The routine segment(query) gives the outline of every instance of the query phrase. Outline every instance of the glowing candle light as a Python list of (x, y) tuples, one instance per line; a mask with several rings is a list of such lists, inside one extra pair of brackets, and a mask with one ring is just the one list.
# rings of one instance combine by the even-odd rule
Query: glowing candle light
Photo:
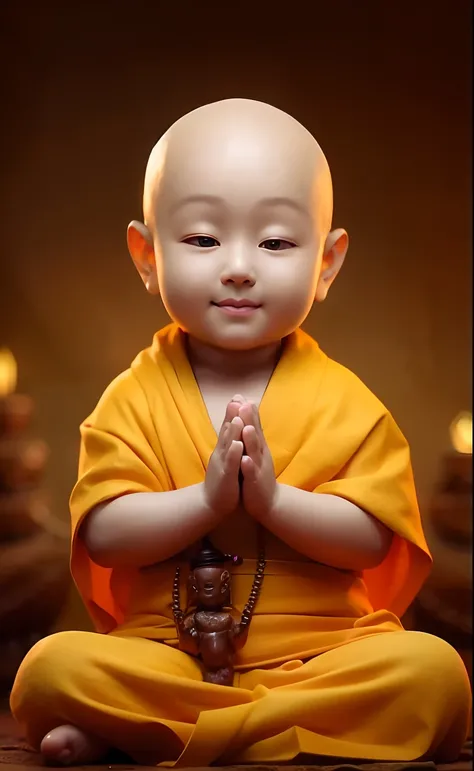
[(450, 435), (452, 444), (454, 448), (459, 454), (468, 455), (472, 455), (472, 413), (468, 412), (462, 412), (455, 418), (450, 427)]
[(17, 366), (16, 361), (11, 351), (5, 348), (0, 348), (0, 398), (3, 398), (15, 391), (17, 380)]

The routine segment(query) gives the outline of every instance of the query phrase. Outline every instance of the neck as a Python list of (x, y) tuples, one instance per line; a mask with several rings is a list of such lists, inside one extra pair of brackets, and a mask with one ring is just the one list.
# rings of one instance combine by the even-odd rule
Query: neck
[(243, 373), (250, 377), (273, 371), (280, 357), (282, 345), (281, 340), (264, 346), (248, 350), (231, 350), (217, 348), (202, 342), (187, 334), (187, 346), (190, 363), (194, 370), (210, 373), (222, 380), (231, 380)]

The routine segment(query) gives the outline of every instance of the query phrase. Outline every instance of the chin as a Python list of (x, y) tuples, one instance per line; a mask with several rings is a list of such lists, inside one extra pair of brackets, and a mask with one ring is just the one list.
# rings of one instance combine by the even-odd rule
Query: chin
[(202, 344), (214, 348), (223, 350), (248, 351), (262, 346), (268, 344), (270, 340), (268, 336), (256, 333), (252, 333), (250, 329), (242, 333), (237, 330), (226, 330), (221, 334), (213, 328), (200, 327), (198, 330), (192, 322), (188, 324), (179, 323), (180, 327), (191, 337)]
[(259, 336), (252, 337), (248, 336), (245, 337), (241, 336), (237, 337), (227, 336), (215, 337), (211, 340), (209, 340), (209, 345), (220, 349), (243, 352), (260, 348), (275, 342), (275, 340), (263, 339)]
[(177, 322), (184, 331), (197, 341), (203, 344), (220, 350), (240, 352), (250, 351), (277, 343), (293, 331), (295, 327), (290, 325), (280, 328), (265, 328), (263, 324), (259, 329), (249, 324), (246, 328), (223, 324), (221, 329), (216, 329), (214, 325), (205, 324), (196, 329), (195, 320), (190, 320), (188, 324), (183, 320)]
[(213, 340), (210, 344), (223, 349), (243, 352), (274, 345), (279, 342), (285, 337), (293, 331), (293, 329), (288, 330), (284, 329), (262, 330), (253, 332), (249, 329), (244, 333), (237, 334), (237, 330), (226, 330), (226, 334), (218, 335), (213, 335)]

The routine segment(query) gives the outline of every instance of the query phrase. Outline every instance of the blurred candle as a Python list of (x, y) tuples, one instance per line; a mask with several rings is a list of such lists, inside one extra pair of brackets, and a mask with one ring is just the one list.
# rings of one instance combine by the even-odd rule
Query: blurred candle
[(5, 348), (0, 348), (0, 398), (3, 398), (15, 391), (17, 380), (17, 366), (16, 361), (11, 351)]
[(472, 455), (472, 414), (469, 412), (462, 412), (454, 420), (450, 427), (450, 435), (452, 444), (457, 453), (465, 455)]

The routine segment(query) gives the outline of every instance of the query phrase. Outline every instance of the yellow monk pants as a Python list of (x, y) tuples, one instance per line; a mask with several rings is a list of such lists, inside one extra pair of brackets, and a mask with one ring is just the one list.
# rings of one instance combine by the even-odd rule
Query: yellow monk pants
[(443, 761), (455, 761), (467, 734), (470, 718), (470, 686), (464, 666), (454, 649), (436, 637), (416, 632), (401, 631), (370, 635), (329, 650), (304, 663), (296, 660), (270, 669), (256, 669), (236, 674), (235, 688), (204, 684), (197, 662), (177, 649), (145, 639), (81, 632), (61, 632), (42, 640), (31, 650), (20, 667), (11, 696), (12, 713), (25, 728), (30, 743), (37, 748), (44, 735), (59, 724), (73, 724), (101, 738), (140, 762), (184, 766), (203, 766), (213, 763), (274, 763), (292, 759), (303, 753), (331, 757), (388, 760), (410, 760), (429, 757)]

